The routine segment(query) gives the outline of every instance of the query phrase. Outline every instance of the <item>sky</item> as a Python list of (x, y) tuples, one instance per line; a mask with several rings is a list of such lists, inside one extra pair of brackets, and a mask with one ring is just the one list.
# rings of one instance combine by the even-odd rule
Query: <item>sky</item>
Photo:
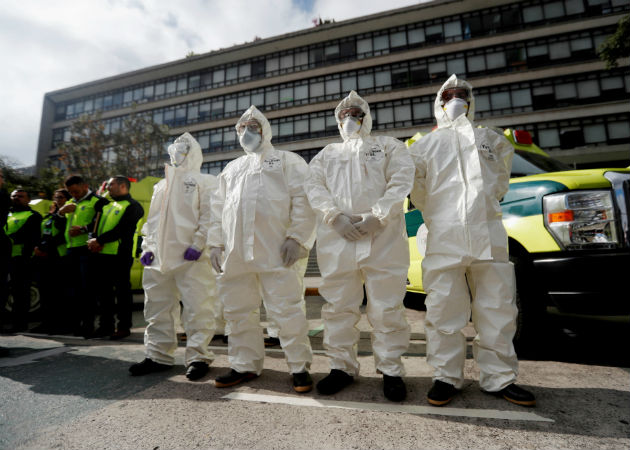
[(44, 94), (86, 82), (184, 58), (190, 51), (199, 54), (252, 41), (256, 37), (266, 38), (313, 27), (313, 19), (333, 19), (339, 21), (418, 3), (418, 0), (370, 0), (350, 1), (328, 0), (185, 0), (176, 2), (164, 0), (0, 0), (0, 53), (3, 69), (0, 73), (0, 158), (16, 167), (33, 165), (35, 161)]

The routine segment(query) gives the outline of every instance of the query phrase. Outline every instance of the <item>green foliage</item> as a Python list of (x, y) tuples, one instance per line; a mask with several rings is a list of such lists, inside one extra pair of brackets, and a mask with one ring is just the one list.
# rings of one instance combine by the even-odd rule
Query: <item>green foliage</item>
[(63, 175), (60, 169), (54, 168), (46, 168), (40, 171), (38, 176), (30, 175), (23, 172), (19, 169), (15, 168), (16, 163), (6, 158), (0, 157), (0, 170), (3, 172), (5, 181), (3, 186), (9, 192), (13, 191), (15, 188), (20, 187), (28, 191), (32, 198), (41, 197), (51, 199), (54, 191), (63, 186)]
[(618, 59), (630, 56), (630, 15), (626, 15), (619, 20), (616, 32), (600, 45), (598, 51), (601, 59), (606, 62), (606, 68), (609, 69), (614, 68), (618, 66)]

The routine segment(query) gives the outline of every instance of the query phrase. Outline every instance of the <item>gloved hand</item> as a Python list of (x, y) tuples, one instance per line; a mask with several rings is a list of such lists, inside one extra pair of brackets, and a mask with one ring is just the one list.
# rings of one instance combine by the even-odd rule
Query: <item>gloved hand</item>
[(219, 247), (211, 247), (210, 250), (210, 258), (212, 266), (217, 273), (222, 273), (223, 271), (221, 267), (222, 263), (222, 258), (223, 248)]
[(368, 213), (362, 215), (362, 220), (353, 225), (359, 230), (359, 232), (363, 235), (373, 234), (382, 228), (382, 224), (378, 218), (372, 214)]
[(154, 253), (152, 252), (144, 252), (141, 256), (140, 260), (142, 265), (145, 266), (150, 266), (152, 263), (154, 259)]
[(285, 267), (289, 267), (293, 265), (296, 261), (306, 256), (306, 251), (298, 242), (291, 238), (286, 238), (284, 242), (281, 247), (280, 251), (282, 260)]
[(332, 226), (342, 237), (349, 241), (355, 241), (363, 237), (362, 236), (361, 232), (355, 227), (354, 222), (360, 221), (360, 218), (357, 216), (349, 216), (342, 213), (333, 221)]
[(190, 246), (185, 252), (184, 255), (184, 259), (190, 261), (195, 261), (199, 259), (202, 253), (202, 251), (200, 251), (196, 248), (194, 246)]

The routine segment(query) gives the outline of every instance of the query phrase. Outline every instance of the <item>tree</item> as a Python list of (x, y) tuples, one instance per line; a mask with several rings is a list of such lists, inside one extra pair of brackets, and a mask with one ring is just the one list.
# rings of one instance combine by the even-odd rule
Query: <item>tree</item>
[(606, 69), (616, 68), (618, 65), (618, 59), (630, 56), (630, 15), (626, 15), (619, 20), (616, 32), (600, 45), (599, 50), (598, 48), (600, 58), (606, 62)]
[(16, 188), (20, 187), (28, 191), (33, 198), (39, 196), (50, 199), (55, 190), (63, 187), (63, 175), (60, 169), (53, 167), (40, 170), (38, 176), (29, 175), (24, 173), (17, 167), (17, 163), (9, 158), (0, 155), (0, 169), (4, 175), (5, 181), (4, 186), (9, 193)]
[(115, 155), (115, 159), (113, 163), (113, 168), (116, 173), (139, 179), (143, 178), (154, 173), (159, 167), (164, 146), (168, 139), (168, 126), (156, 124), (149, 115), (136, 113), (134, 103), (132, 113), (123, 120), (122, 126), (113, 136), (113, 143), (112, 150)]
[(111, 164), (107, 157), (111, 141), (104, 131), (104, 124), (100, 121), (101, 116), (99, 112), (93, 115), (82, 115), (71, 124), (70, 129), (71, 136), (69, 142), (63, 142), (57, 146), (60, 156), (60, 160), (64, 167), (66, 174), (80, 174), (92, 188), (96, 188), (111, 175)]

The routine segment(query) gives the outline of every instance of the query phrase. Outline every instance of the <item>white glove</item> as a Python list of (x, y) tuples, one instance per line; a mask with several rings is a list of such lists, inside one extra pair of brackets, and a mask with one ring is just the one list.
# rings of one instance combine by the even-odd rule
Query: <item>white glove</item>
[(223, 273), (222, 266), (222, 259), (223, 247), (210, 247), (210, 259), (212, 266), (217, 273)]
[(355, 226), (353, 223), (360, 221), (360, 217), (356, 216), (350, 216), (343, 214), (338, 215), (332, 223), (332, 227), (344, 238), (349, 241), (355, 241), (363, 237), (361, 233)]
[(368, 213), (362, 215), (362, 220), (354, 224), (354, 225), (359, 231), (364, 236), (369, 234), (371, 235), (378, 231), (382, 228), (382, 224), (378, 218), (372, 214)]
[(298, 242), (291, 238), (286, 238), (284, 242), (281, 247), (280, 251), (283, 264), (285, 267), (289, 267), (293, 265), (296, 261), (306, 256), (307, 252)]

